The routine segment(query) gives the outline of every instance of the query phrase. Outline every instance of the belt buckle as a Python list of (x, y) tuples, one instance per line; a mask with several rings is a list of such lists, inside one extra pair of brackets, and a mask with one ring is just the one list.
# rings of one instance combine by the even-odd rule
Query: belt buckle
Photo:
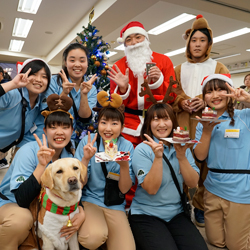
[(144, 119), (147, 111), (147, 110), (148, 109), (143, 109), (142, 112), (142, 116)]

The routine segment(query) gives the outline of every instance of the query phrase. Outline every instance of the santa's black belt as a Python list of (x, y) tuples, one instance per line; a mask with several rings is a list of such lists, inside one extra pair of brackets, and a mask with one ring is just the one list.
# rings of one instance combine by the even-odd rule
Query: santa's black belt
[(145, 117), (145, 112), (146, 114), (147, 109), (139, 110), (129, 109), (131, 108), (125, 107), (125, 112), (131, 114)]
[(9, 200), (7, 197), (0, 192), (0, 198), (2, 198), (4, 200)]
[(209, 171), (217, 173), (221, 173), (236, 174), (250, 174), (250, 170), (236, 169), (209, 169)]

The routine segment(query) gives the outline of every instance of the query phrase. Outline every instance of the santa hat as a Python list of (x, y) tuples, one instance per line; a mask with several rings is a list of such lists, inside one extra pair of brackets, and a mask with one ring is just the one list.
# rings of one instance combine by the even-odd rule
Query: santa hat
[(229, 74), (213, 74), (209, 75), (205, 77), (204, 78), (201, 84), (202, 86), (202, 90), (203, 90), (205, 86), (210, 80), (217, 79), (227, 82), (231, 87), (233, 87), (233, 83), (231, 79), (231, 75)]
[(207, 20), (200, 14), (196, 16), (196, 20), (193, 23), (191, 29), (186, 30), (186, 31), (182, 36), (183, 39), (187, 41), (186, 44), (187, 47), (186, 52), (186, 56), (187, 58), (191, 58), (191, 55), (188, 46), (190, 42), (191, 34), (192, 34), (194, 30), (207, 29), (211, 38), (211, 43), (207, 51), (206, 55), (209, 55), (212, 47), (213, 40), (213, 36), (212, 31), (208, 24)]
[(126, 38), (130, 35), (133, 34), (140, 34), (144, 35), (149, 41), (148, 34), (144, 28), (144, 27), (140, 22), (136, 21), (133, 21), (129, 23), (121, 30), (120, 35), (120, 36), (121, 37), (117, 38), (117, 42), (120, 44), (124, 43)]
[(25, 60), (22, 64), (21, 62), (17, 62), (17, 70), (18, 74), (22, 72), (23, 68), (29, 63), (33, 61), (41, 61), (45, 63), (49, 69), (50, 69), (48, 64), (42, 59), (38, 58), (32, 58), (34, 59), (29, 59)]

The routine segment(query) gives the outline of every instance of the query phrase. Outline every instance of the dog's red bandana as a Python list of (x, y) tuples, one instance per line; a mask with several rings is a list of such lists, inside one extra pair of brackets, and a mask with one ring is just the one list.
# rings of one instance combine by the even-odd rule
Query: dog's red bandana
[(48, 197), (49, 196), (45, 193), (47, 192), (43, 192), (41, 196), (41, 203), (42, 205), (46, 210), (56, 214), (67, 215), (68, 215), (76, 210), (79, 204), (79, 202), (74, 205), (73, 205), (69, 207), (61, 207), (52, 202)]

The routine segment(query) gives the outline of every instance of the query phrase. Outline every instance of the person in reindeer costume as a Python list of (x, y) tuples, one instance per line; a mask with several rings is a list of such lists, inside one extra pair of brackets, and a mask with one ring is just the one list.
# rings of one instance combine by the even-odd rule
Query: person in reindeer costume
[[(183, 90), (182, 94), (176, 97), (173, 107), (177, 114), (177, 119), (180, 126), (185, 127), (190, 131), (190, 136), (193, 140), (195, 137), (196, 126), (198, 121), (191, 119), (200, 116), (205, 106), (202, 95), (202, 86), (200, 84), (205, 76), (216, 73), (225, 74), (229, 73), (228, 69), (221, 63), (210, 58), (210, 54), (213, 42), (213, 37), (212, 30), (209, 26), (207, 20), (201, 15), (197, 15), (196, 20), (192, 23), (192, 28), (187, 30), (183, 36), (186, 41), (186, 55), (187, 61), (175, 67), (175, 71), (176, 79)], [(195, 162), (201, 169), (200, 178), (196, 192), (193, 198), (193, 204), (195, 208), (195, 221), (198, 226), (204, 226), (204, 205), (203, 198), (204, 188), (203, 183), (206, 177), (208, 170), (205, 163), (201, 163)]]

